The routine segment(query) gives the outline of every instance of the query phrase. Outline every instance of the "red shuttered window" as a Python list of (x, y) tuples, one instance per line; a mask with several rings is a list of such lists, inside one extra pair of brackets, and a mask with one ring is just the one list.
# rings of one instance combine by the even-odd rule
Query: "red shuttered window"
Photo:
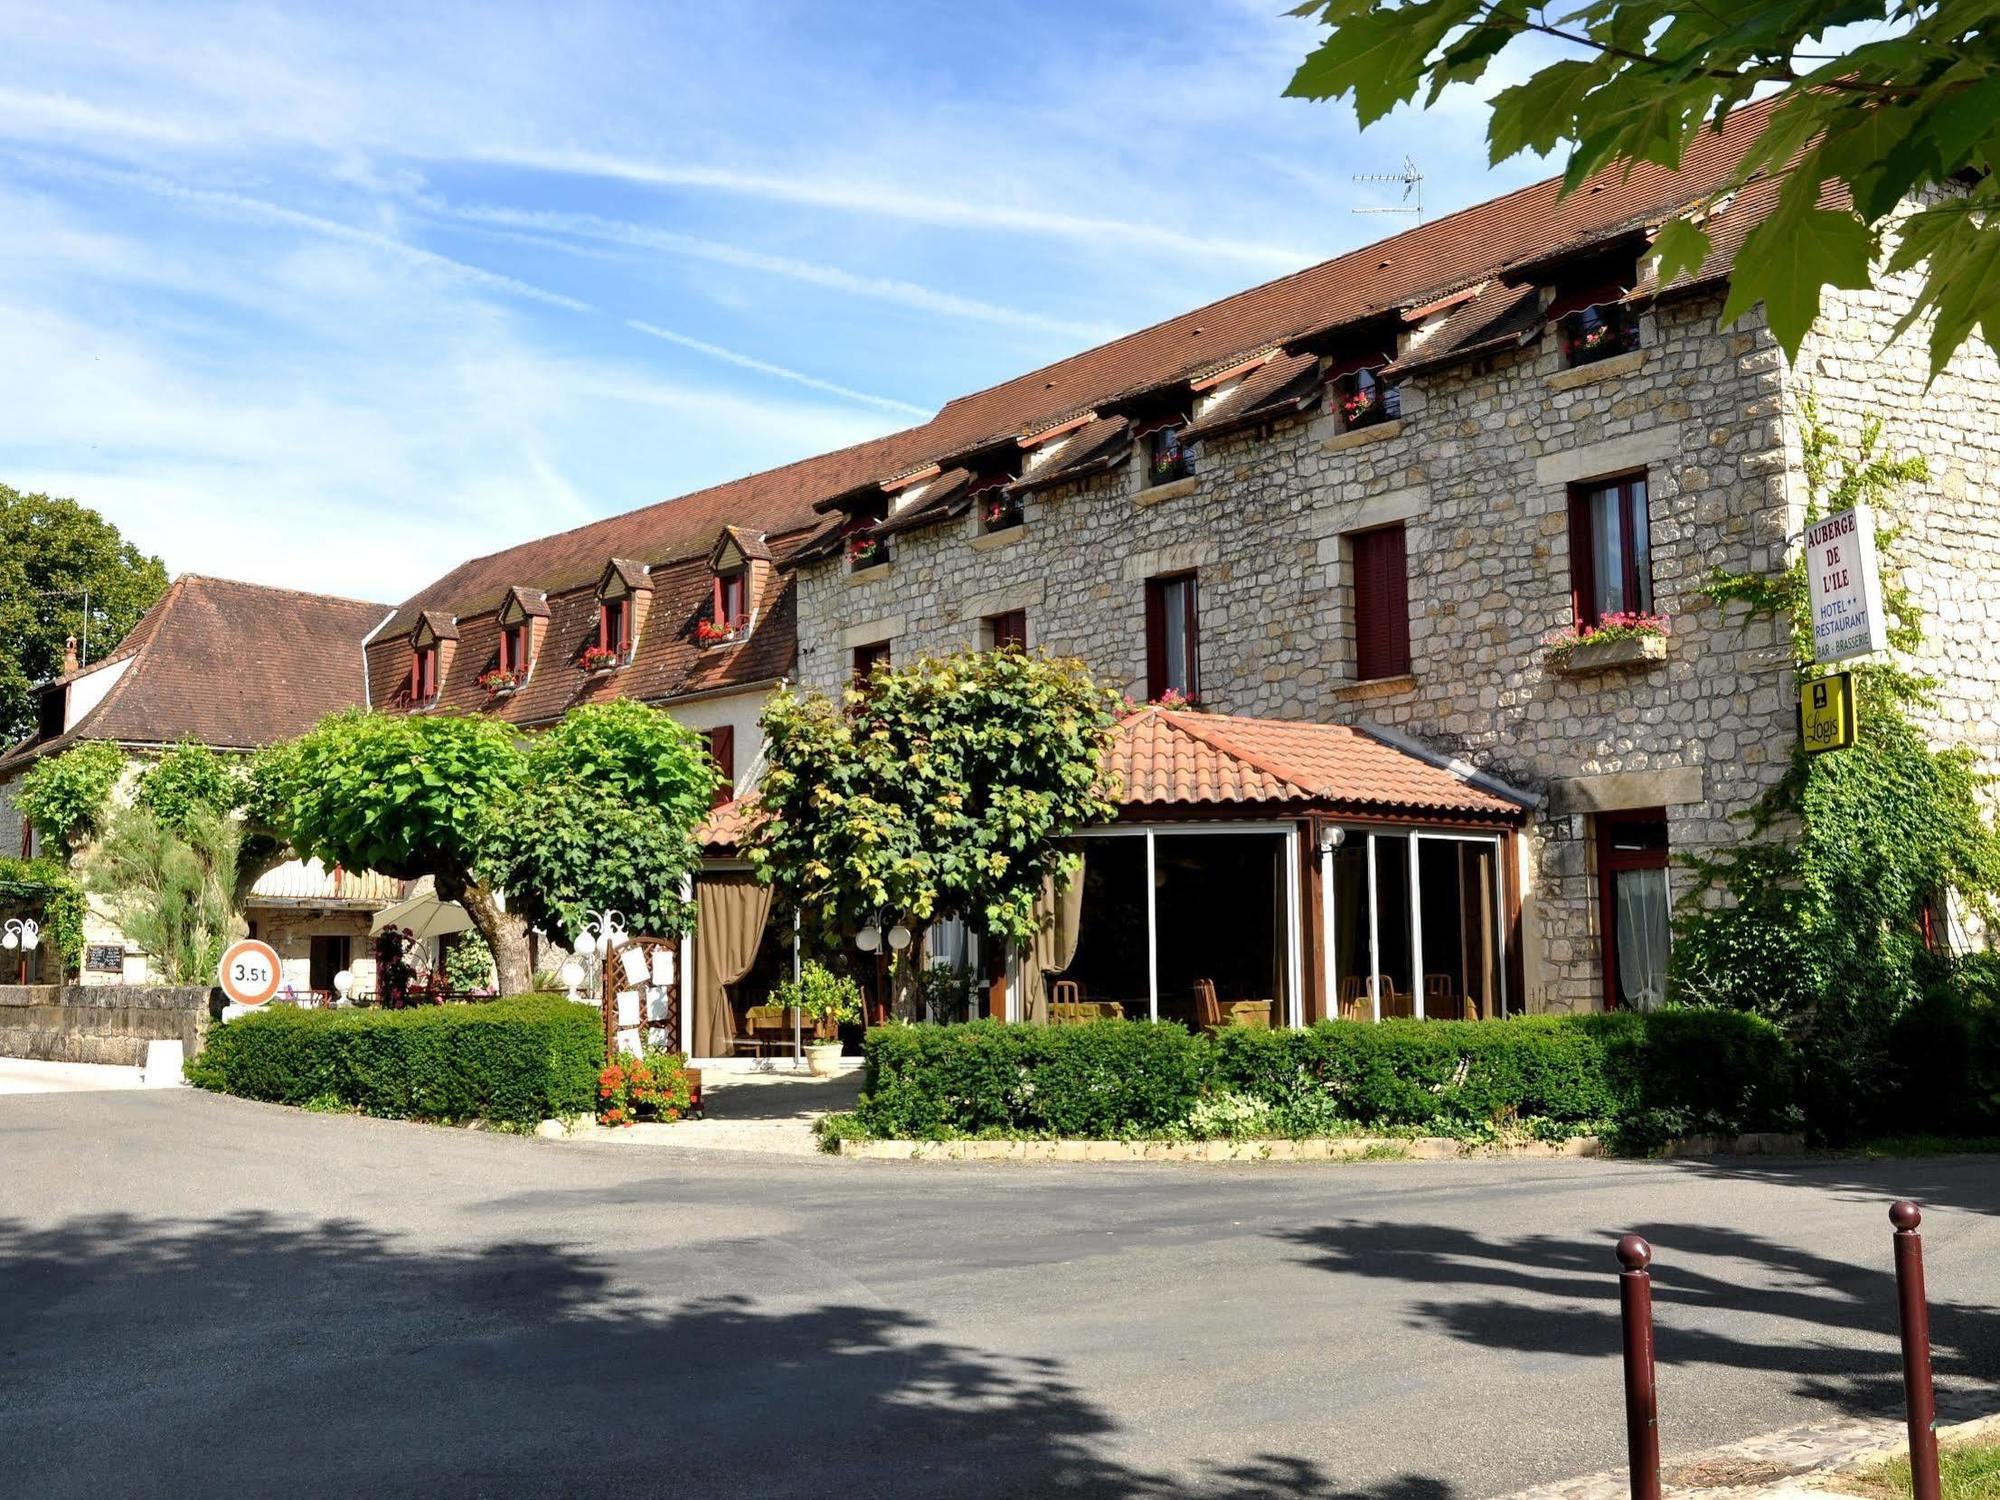
[(1026, 610), (1013, 610), (986, 617), (984, 622), (987, 648), (995, 650), (1011, 648), (1025, 649), (1027, 645)]
[(1146, 585), (1147, 698), (1155, 702), (1170, 694), (1194, 703), (1200, 696), (1197, 574), (1190, 572), (1148, 579)]
[(713, 804), (719, 806), (731, 800), (734, 795), (735, 763), (733, 726), (723, 725), (708, 730), (706, 736), (709, 756), (721, 780), (713, 795)]
[(1405, 526), (1398, 524), (1354, 535), (1352, 540), (1355, 588), (1356, 678), (1366, 680), (1400, 676), (1411, 671), (1409, 632), (1409, 600)]

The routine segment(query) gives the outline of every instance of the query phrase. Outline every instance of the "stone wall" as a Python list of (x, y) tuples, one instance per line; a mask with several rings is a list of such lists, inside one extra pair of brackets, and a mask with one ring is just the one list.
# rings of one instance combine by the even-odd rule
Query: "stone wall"
[[(1795, 731), (1790, 664), (1768, 627), (1740, 628), (1697, 599), (1708, 569), (1781, 567), (1787, 527), (1782, 359), (1761, 324), (1718, 332), (1719, 299), (1704, 297), (1647, 315), (1643, 351), (1579, 371), (1564, 371), (1555, 338), (1484, 368), (1458, 369), (1405, 385), (1401, 421), (1343, 435), (1329, 414), (1202, 447), (1195, 483), (1140, 490), (1137, 469), (1031, 501), (1019, 532), (976, 540), (971, 519), (898, 538), (887, 573), (857, 582), (837, 560), (803, 570), (799, 584), (801, 681), (828, 692), (845, 682), (854, 645), (890, 638), (897, 658), (978, 645), (981, 616), (1025, 607), (1033, 643), (1079, 656), (1135, 695), (1144, 692), (1143, 580), (1155, 573), (1199, 569), (1202, 697), (1214, 711), (1395, 727), (1551, 798), (1527, 837), (1524, 929), (1531, 1009), (1591, 1008), (1601, 996), (1590, 814), (1603, 808), (1666, 805), (1677, 852), (1735, 839), (1730, 818), (1780, 775)], [(1570, 622), (1567, 484), (1644, 466), (1650, 479), (1655, 604), (1675, 620), (1668, 659), (1638, 670), (1575, 680), (1546, 669), (1541, 637)], [(1379, 682), (1354, 681), (1350, 533), (1396, 519), (1406, 523), (1411, 593), (1411, 675)]]
[[(1910, 664), (1939, 681), (1933, 706), (1918, 719), (1939, 743), (1969, 745), (1989, 775), (2000, 775), (2000, 364), (1991, 348), (1977, 341), (1960, 350), (1935, 382), (1930, 381), (1927, 321), (1892, 342), (1891, 335), (1921, 281), (1917, 272), (1906, 272), (1869, 291), (1827, 290), (1824, 314), (1805, 344), (1787, 392), (1793, 451), (1798, 451), (1798, 405), (1808, 391), (1815, 397), (1822, 421), (1852, 443), (1872, 417), (1881, 419), (1884, 450), (1925, 457), (1931, 477), (1904, 490), (1891, 517), (1905, 528), (1892, 549), (1902, 577), (1924, 612), (1925, 642)], [(1803, 474), (1796, 485), (1794, 528), (1803, 523)]]
[(202, 1047), (211, 1017), (211, 992), (203, 988), (35, 986), (0, 985), (0, 1055), (44, 1060), (142, 1066), (148, 1040), (180, 1040), (190, 1058)]
[(0, 858), (19, 857), (23, 852), (23, 820), (14, 802), (16, 777), (0, 783)]

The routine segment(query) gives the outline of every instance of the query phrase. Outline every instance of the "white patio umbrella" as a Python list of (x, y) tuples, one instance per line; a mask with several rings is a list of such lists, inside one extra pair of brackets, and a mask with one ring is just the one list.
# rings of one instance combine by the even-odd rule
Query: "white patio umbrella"
[(426, 889), (378, 912), (371, 922), (371, 933), (380, 933), (391, 928), (407, 931), (415, 940), (427, 940), (468, 930), (475, 924), (460, 904), (441, 900), (433, 890)]

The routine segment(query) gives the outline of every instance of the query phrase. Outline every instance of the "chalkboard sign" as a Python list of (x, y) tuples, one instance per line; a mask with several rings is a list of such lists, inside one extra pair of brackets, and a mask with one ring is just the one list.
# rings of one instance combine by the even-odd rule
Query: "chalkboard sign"
[(90, 945), (86, 951), (86, 968), (93, 972), (122, 973), (124, 965), (125, 949), (117, 945)]

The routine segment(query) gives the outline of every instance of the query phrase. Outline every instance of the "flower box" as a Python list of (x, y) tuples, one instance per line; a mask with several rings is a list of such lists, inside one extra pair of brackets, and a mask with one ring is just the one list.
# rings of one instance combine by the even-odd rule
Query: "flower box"
[(984, 502), (982, 513), (983, 529), (989, 533), (1008, 530), (1020, 526), (1024, 519), (1023, 504), (1019, 497), (1000, 494)]
[(585, 650), (579, 659), (579, 664), (585, 675), (594, 676), (607, 674), (621, 665), (621, 653), (613, 647), (593, 646)]
[(889, 561), (888, 543), (882, 537), (866, 534), (857, 534), (847, 541), (845, 552), (850, 571), (859, 571)]
[(1550, 668), (1567, 675), (1579, 676), (1614, 670), (1645, 667), (1667, 659), (1670, 625), (1664, 616), (1645, 614), (1610, 615), (1594, 626), (1572, 627), (1545, 638)]
[(731, 643), (741, 638), (746, 631), (747, 621), (741, 618), (727, 624), (720, 624), (705, 616), (696, 623), (695, 632), (697, 642), (705, 646)]
[(525, 677), (524, 673), (495, 668), (483, 674), (476, 680), (479, 687), (495, 698), (510, 696), (520, 687)]

